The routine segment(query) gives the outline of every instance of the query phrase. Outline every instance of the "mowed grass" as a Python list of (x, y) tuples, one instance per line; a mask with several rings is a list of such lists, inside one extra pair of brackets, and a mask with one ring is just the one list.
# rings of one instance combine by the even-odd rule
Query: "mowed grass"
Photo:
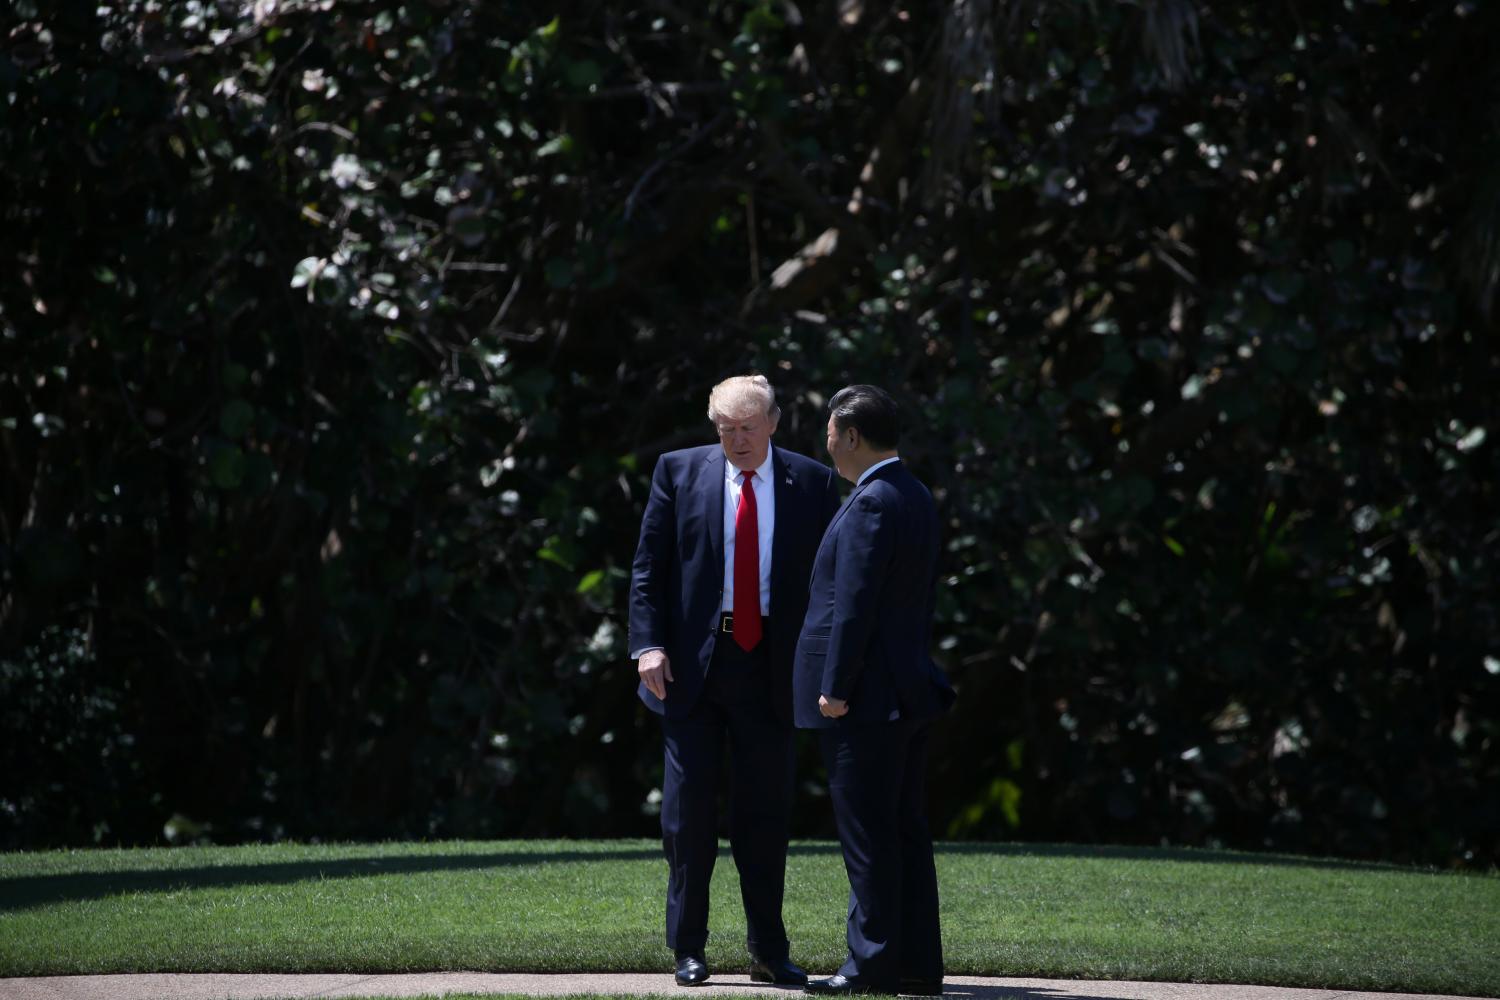
[[(156, 972), (666, 971), (671, 964), (662, 929), (666, 866), (654, 841), (519, 841), (266, 846), (17, 853), (0, 855), (0, 975)], [(1210, 851), (1011, 845), (940, 844), (937, 851), (946, 964), (949, 974), (1199, 981), (1500, 996), (1500, 878), (1279, 856)], [(831, 973), (843, 958), (847, 882), (835, 843), (794, 843), (789, 860), (785, 915), (796, 959), (815, 973)], [(734, 864), (723, 846), (712, 889), (710, 968), (743, 968), (745, 930)]]

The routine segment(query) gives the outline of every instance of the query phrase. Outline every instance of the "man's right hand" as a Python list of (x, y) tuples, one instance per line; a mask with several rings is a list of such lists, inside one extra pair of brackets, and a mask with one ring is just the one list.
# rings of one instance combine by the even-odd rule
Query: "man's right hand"
[(667, 655), (663, 649), (654, 649), (642, 653), (638, 660), (638, 674), (648, 690), (659, 699), (663, 700), (667, 697), (666, 684), (674, 680)]

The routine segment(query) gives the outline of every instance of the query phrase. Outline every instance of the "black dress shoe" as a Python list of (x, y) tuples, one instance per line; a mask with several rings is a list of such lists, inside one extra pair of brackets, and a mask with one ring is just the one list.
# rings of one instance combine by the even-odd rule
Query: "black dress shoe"
[(709, 971), (702, 957), (697, 955), (685, 955), (677, 957), (674, 977), (678, 986), (694, 986), (701, 985), (709, 979)]
[(809, 980), (804, 987), (804, 992), (816, 995), (848, 995), (895, 994), (899, 991), (895, 984), (883, 986), (853, 981), (840, 974), (836, 974), (826, 979)]
[(752, 954), (750, 958), (749, 973), (750, 979), (754, 982), (782, 985), (805, 985), (808, 981), (807, 973), (788, 958), (776, 960), (765, 960)]
[(901, 977), (899, 985), (899, 994), (910, 996), (941, 996), (943, 992), (943, 983), (941, 979), (932, 980), (909, 977)]

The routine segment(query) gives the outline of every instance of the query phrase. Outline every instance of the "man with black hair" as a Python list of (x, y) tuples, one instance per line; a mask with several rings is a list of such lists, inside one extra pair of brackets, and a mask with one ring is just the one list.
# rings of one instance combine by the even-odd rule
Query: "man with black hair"
[(926, 816), (924, 777), (929, 726), (952, 702), (955, 694), (929, 653), (936, 580), (938, 520), (932, 496), (899, 459), (900, 412), (892, 397), (875, 385), (850, 385), (830, 399), (827, 447), (838, 473), (856, 487), (828, 527), (814, 561), (807, 614), (798, 642), (793, 679), (795, 725), (817, 729), (851, 891), (847, 929), (848, 956), (835, 976), (807, 982), (806, 992), (817, 994), (941, 994), (943, 973), (935, 866)]

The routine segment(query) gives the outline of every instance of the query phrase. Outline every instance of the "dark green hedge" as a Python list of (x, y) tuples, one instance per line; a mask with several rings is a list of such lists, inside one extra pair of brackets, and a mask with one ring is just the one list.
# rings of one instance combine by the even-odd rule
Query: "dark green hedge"
[[(247, 1), (13, 2), (0, 53), (0, 837), (5, 846), (243, 838), (646, 834), (660, 747), (623, 650), (624, 593), (646, 482), (661, 450), (707, 440), (706, 389), (725, 374), (763, 369), (784, 392), (780, 444), (819, 454), (825, 395), (851, 380), (885, 384), (913, 417), (903, 451), (936, 492), (948, 527), (938, 649), (962, 694), (934, 749), (932, 813), (944, 837), (1235, 845), (1482, 867), (1500, 858), (1500, 624), (1497, 620), (1496, 287), (1500, 280), (1500, 70), (1488, 51), (1500, 14), (1487, 4), (920, 3)], [(799, 833), (832, 829), (810, 755)]]

